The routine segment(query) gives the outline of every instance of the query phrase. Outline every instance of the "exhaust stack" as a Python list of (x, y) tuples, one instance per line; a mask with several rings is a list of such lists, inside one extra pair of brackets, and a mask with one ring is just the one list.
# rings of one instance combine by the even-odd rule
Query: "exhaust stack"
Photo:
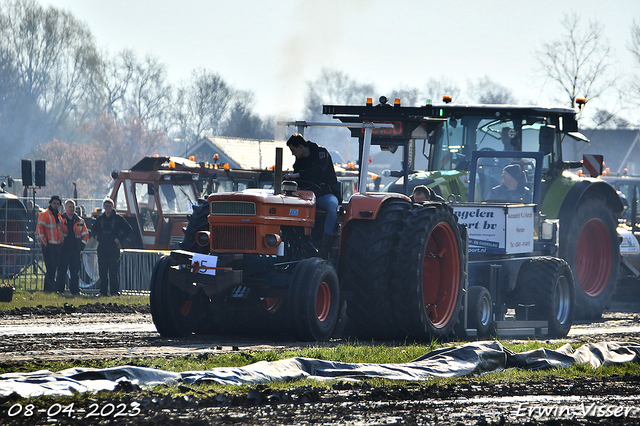
[(276, 151), (275, 165), (274, 182), (274, 195), (278, 195), (282, 192), (281, 190), (282, 176), (283, 154), (283, 148), (277, 146)]

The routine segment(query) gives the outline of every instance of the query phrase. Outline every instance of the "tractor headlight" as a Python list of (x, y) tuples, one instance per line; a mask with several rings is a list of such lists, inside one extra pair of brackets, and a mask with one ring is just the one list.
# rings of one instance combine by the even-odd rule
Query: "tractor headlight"
[(198, 231), (196, 234), (196, 241), (199, 246), (203, 246), (204, 247), (209, 246), (210, 242), (210, 232), (208, 231)]
[(281, 242), (281, 239), (280, 235), (276, 234), (266, 234), (264, 237), (264, 242), (266, 246), (270, 248), (274, 248), (278, 246)]

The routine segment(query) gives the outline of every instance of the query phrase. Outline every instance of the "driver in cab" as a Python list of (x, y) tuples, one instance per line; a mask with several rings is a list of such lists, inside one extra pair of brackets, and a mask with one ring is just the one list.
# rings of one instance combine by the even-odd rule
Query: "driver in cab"
[(499, 201), (521, 203), (532, 203), (532, 192), (525, 184), (525, 176), (519, 165), (512, 164), (505, 167), (502, 172), (502, 183), (499, 185), (494, 187), (490, 190), (488, 199), (492, 201)]
[(293, 179), (297, 181), (301, 188), (307, 188), (315, 193), (317, 206), (327, 212), (323, 235), (319, 252), (324, 256), (329, 250), (337, 217), (337, 210), (341, 195), (331, 156), (326, 148), (304, 139), (302, 135), (297, 133), (292, 135), (287, 141), (287, 145), (296, 159), (293, 168), (294, 172), (284, 175), (284, 179)]

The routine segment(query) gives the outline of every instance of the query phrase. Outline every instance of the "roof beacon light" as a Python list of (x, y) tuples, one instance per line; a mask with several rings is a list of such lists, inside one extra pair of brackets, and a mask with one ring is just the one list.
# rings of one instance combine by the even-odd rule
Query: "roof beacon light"
[(401, 104), (401, 102), (399, 98), (395, 98), (394, 105), (395, 107), (399, 107)]
[(579, 109), (581, 110), (582, 108), (586, 103), (586, 99), (584, 98), (576, 98), (576, 104), (577, 104)]
[(195, 163), (195, 158), (193, 155), (189, 157), (190, 162), (191, 161), (194, 161)]
[(448, 95), (444, 95), (443, 98), (443, 102), (447, 104), (452, 102), (452, 96)]
[(169, 167), (172, 169), (175, 169), (175, 163), (172, 159), (169, 163)]
[(366, 102), (366, 106), (372, 106), (372, 98), (367, 98)]
[(223, 167), (225, 171), (229, 171), (230, 169), (230, 167), (228, 163), (225, 163)]

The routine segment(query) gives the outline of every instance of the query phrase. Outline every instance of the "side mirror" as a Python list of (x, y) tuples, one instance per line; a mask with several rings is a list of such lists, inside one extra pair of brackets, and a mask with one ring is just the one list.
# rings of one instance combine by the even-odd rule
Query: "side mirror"
[(539, 133), (539, 148), (541, 152), (546, 155), (551, 153), (553, 149), (553, 145), (555, 138), (556, 127), (549, 125), (547, 126), (541, 126)]

